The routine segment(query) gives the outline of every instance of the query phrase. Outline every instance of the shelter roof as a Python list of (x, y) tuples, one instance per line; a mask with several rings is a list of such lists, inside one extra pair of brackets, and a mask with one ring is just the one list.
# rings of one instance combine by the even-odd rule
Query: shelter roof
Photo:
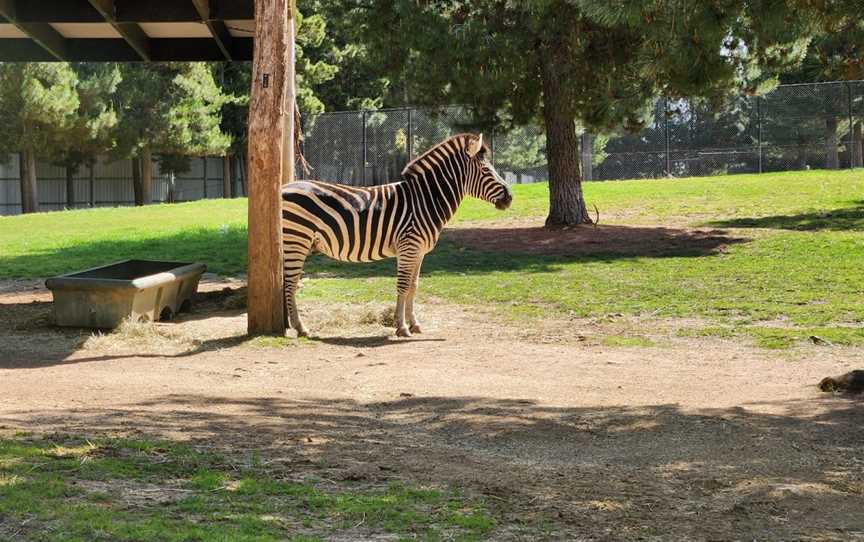
[(254, 24), (254, 0), (0, 0), (0, 61), (187, 61), (252, 60)]

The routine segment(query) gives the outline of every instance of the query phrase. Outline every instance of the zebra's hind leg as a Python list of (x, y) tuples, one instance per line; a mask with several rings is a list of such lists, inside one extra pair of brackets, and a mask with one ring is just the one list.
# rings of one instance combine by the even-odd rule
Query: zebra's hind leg
[(397, 299), (395, 319), (396, 329), (396, 335), (400, 337), (411, 337), (411, 331), (406, 322), (406, 312), (410, 312), (409, 316), (413, 319), (413, 307), (412, 286), (416, 279), (416, 274), (423, 255), (418, 256), (418, 250), (414, 247), (407, 246), (398, 250), (397, 257)]
[(286, 238), (283, 245), (283, 253), (284, 289), (286, 312), (286, 326), (295, 330), (298, 337), (306, 337), (310, 334), (301, 320), (296, 302), (296, 294), (303, 271), (303, 267), (312, 245), (311, 239), (303, 239), (292, 235), (290, 239)]
[(416, 317), (414, 310), (414, 303), (419, 283), (419, 276), (423, 258), (422, 254), (417, 260), (412, 279), (407, 295), (405, 309), (407, 324), (411, 333), (422, 333), (422, 331)]

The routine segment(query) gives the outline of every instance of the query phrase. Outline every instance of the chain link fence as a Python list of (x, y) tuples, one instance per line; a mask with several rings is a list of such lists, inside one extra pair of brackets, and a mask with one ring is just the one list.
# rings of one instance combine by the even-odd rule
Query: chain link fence
[[(582, 138), (581, 160), (587, 180), (699, 176), (796, 170), (862, 167), (862, 124), (864, 120), (864, 81), (790, 85), (782, 85), (764, 97), (739, 97), (730, 101), (722, 110), (715, 110), (700, 101), (660, 99), (655, 103), (651, 120), (640, 133), (594, 134)], [(459, 132), (480, 131), (466, 110), (457, 107), (440, 110), (406, 109), (321, 114), (305, 122), (304, 156), (312, 167), (309, 178), (356, 185), (374, 185), (396, 180), (406, 163), (442, 139)], [(547, 180), (545, 137), (542, 128), (527, 126), (505, 133), (485, 133), (497, 170), (512, 184)]]

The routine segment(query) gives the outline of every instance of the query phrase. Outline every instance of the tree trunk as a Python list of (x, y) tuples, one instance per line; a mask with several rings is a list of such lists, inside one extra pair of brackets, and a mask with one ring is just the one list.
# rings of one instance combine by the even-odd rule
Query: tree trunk
[(39, 207), (38, 202), (38, 194), (36, 168), (35, 153), (31, 150), (24, 150), (20, 156), (20, 172), (22, 213), (28, 213), (37, 212)]
[(228, 198), (233, 197), (232, 190), (231, 165), (231, 155), (227, 153), (223, 156), (223, 172), (222, 176), (223, 180), (223, 198)]
[(582, 191), (580, 171), (579, 143), (575, 128), (574, 118), (566, 113), (570, 109), (567, 105), (561, 78), (554, 73), (553, 56), (550, 52), (548, 62), (544, 62), (542, 67), (543, 85), (543, 110), (547, 142), (547, 155), (549, 175), (549, 188), (550, 208), (546, 223), (547, 228), (593, 223), (588, 214)]
[(133, 187), (135, 204), (135, 206), (144, 206), (144, 200), (141, 170), (141, 162), (139, 158), (131, 158)]
[(141, 153), (141, 175), (142, 197), (142, 205), (148, 205), (152, 203), (152, 154), (149, 148), (144, 148)]
[(826, 117), (825, 127), (826, 147), (826, 169), (839, 169), (839, 156), (837, 134), (838, 123), (836, 117)]
[(285, 302), (283, 292), (283, 266), (280, 187), (282, 183), (292, 181), (294, 153), (293, 138), (294, 76), (294, 0), (255, 0), (255, 46), (248, 127), (249, 168), (248, 173), (248, 315), (247, 328), (249, 334), (285, 334)]
[(862, 140), (862, 122), (858, 121), (854, 126), (852, 141), (852, 167), (859, 168), (864, 166), (864, 140)]
[(66, 165), (65, 169), (66, 181), (66, 209), (74, 209), (75, 205), (75, 196), (74, 177), (75, 169)]

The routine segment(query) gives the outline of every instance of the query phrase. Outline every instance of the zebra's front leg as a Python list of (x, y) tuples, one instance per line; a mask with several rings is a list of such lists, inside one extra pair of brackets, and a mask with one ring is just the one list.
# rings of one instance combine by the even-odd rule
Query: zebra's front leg
[(413, 294), (412, 289), (422, 256), (412, 247), (398, 251), (397, 257), (397, 299), (395, 319), (396, 327), (396, 335), (400, 337), (411, 337), (411, 330), (406, 322), (406, 311), (411, 319), (413, 319)]
[(423, 255), (420, 255), (417, 262), (406, 298), (405, 307), (405, 314), (410, 333), (423, 333), (416, 318), (414, 308), (415, 308), (414, 304), (419, 283), (419, 275), (423, 259)]

